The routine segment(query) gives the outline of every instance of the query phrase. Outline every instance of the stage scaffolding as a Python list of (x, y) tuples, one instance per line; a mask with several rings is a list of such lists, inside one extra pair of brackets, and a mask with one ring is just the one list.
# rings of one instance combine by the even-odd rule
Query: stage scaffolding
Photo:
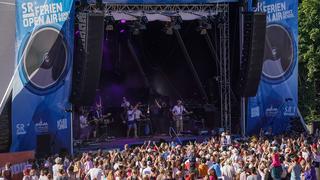
[(230, 53), (229, 20), (229, 3), (198, 4), (115, 4), (113, 3), (111, 4), (106, 3), (99, 7), (95, 4), (89, 4), (81, 9), (85, 11), (96, 12), (102, 12), (105, 16), (109, 16), (113, 13), (120, 13), (137, 17), (145, 16), (147, 14), (157, 14), (165, 16), (178, 16), (184, 14), (190, 14), (198, 16), (200, 20), (203, 17), (207, 17), (211, 16), (218, 15), (224, 20), (220, 22), (219, 27), (220, 40), (219, 49), (216, 51), (219, 52), (219, 77), (220, 99), (221, 127), (227, 130), (231, 130), (231, 95), (230, 72)]

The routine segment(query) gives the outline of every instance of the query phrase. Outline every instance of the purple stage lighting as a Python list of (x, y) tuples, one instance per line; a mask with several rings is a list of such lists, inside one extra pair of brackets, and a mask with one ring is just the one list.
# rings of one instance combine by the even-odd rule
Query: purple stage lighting
[(125, 19), (121, 19), (120, 21), (123, 25), (124, 23), (125, 25), (126, 21)]
[(120, 33), (124, 33), (125, 31), (126, 30), (122, 29), (121, 28)]

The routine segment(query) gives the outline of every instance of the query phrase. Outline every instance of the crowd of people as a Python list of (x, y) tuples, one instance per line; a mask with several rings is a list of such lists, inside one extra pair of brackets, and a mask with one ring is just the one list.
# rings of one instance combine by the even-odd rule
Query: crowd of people
[[(222, 133), (220, 136), (214, 137), (203, 142), (191, 142), (185, 145), (174, 143), (164, 143), (146, 142), (141, 146), (131, 148), (127, 145), (121, 150), (114, 150), (106, 151), (100, 150), (93, 152), (83, 153), (72, 158), (67, 156), (62, 157), (58, 155), (44, 159), (30, 162), (28, 166), (24, 170), (24, 175), (23, 180), (43, 180), (52, 179), (56, 180), (69, 179), (80, 179), (99, 180), (103, 179), (112, 180), (146, 179), (165, 180), (170, 179), (183, 180), (205, 179), (214, 180), (219, 179), (230, 180), (234, 179), (239, 180), (254, 180), (283, 179), (298, 180), (302, 179), (309, 180), (313, 180), (320, 179), (319, 167), (320, 161), (320, 139), (315, 136), (300, 135), (259, 137), (254, 137), (238, 140), (230, 140), (228, 134)], [(6, 167), (2, 174), (5, 179), (10, 179), (10, 167)]]

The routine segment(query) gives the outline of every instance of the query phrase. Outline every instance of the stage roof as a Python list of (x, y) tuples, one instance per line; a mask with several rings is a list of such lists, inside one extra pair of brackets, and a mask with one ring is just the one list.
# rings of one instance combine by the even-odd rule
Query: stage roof
[[(222, 3), (237, 2), (240, 0), (103, 0), (104, 3), (108, 3), (123, 4), (205, 4)], [(89, 3), (94, 3), (97, 1), (93, 0), (88, 0)]]

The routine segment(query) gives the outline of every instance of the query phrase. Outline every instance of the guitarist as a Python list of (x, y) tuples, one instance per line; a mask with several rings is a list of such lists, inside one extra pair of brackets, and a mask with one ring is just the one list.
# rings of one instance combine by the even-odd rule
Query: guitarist
[(129, 137), (131, 129), (133, 128), (134, 130), (134, 135), (136, 139), (138, 137), (137, 132), (137, 124), (136, 120), (135, 116), (136, 118), (136, 113), (138, 106), (138, 105), (134, 107), (131, 104), (127, 112), (127, 123), (128, 127), (127, 132), (127, 137)]
[(79, 118), (80, 122), (80, 139), (83, 139), (88, 140), (90, 136), (90, 128), (88, 126), (88, 118), (87, 120), (89, 113), (84, 111), (83, 109)]
[(172, 110), (173, 118), (174, 122), (175, 120), (176, 126), (176, 130), (179, 135), (183, 130), (183, 117), (185, 113), (189, 114), (190, 112), (186, 110), (184, 106), (182, 105), (182, 101), (180, 100), (178, 100), (176, 105), (175, 105)]

